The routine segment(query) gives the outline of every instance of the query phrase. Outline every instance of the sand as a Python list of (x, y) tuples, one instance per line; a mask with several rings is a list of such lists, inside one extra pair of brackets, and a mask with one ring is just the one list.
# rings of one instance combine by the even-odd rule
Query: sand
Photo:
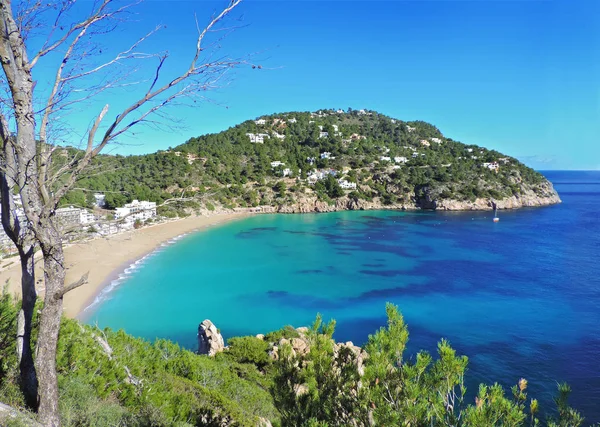
[[(67, 244), (64, 249), (67, 268), (66, 284), (77, 281), (84, 273), (89, 272), (88, 283), (72, 291), (65, 296), (64, 303), (64, 312), (66, 316), (74, 318), (80, 314), (94, 299), (97, 294), (118, 274), (136, 260), (151, 252), (162, 243), (180, 235), (248, 216), (248, 213), (225, 213), (208, 216), (196, 216), (145, 227), (141, 229), (79, 243)], [(0, 283), (4, 283), (9, 280), (8, 292), (19, 295), (21, 275), (19, 260), (16, 256), (2, 261), (3, 266), (13, 261), (10, 266), (4, 267), (0, 271)], [(43, 284), (42, 263), (40, 259), (36, 264), (36, 276), (38, 293), (43, 294)], [(41, 254), (38, 253), (35, 258), (39, 259)]]

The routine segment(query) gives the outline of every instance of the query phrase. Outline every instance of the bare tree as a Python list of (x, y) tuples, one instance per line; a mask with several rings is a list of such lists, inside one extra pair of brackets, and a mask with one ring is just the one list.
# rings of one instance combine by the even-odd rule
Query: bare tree
[[(230, 70), (247, 62), (215, 55), (219, 42), (232, 28), (223, 27), (222, 22), (242, 0), (232, 0), (202, 28), (196, 23), (198, 32), (188, 65), (180, 72), (166, 77), (165, 64), (169, 58), (168, 52), (145, 53), (141, 50), (147, 39), (161, 28), (156, 27), (109, 58), (103, 53), (102, 36), (122, 25), (135, 3), (119, 4), (117, 0), (99, 0), (81, 5), (75, 0), (45, 2), (38, 0), (22, 0), (13, 7), (11, 0), (0, 0), (0, 59), (5, 80), (0, 80), (0, 87), (7, 94), (0, 98), (0, 136), (3, 141), (0, 174), (3, 226), (19, 250), (24, 275), (22, 282), (24, 301), (26, 330), (31, 331), (31, 315), (36, 296), (33, 272), (33, 246), (38, 244), (43, 256), (45, 293), (34, 366), (20, 365), (32, 387), (37, 382), (38, 415), (45, 426), (59, 426), (56, 351), (64, 294), (86, 282), (85, 277), (69, 285), (65, 285), (65, 267), (62, 243), (63, 236), (55, 212), (59, 202), (73, 186), (92, 161), (104, 148), (141, 123), (155, 123), (154, 118), (160, 118), (164, 108), (175, 103), (193, 104), (207, 91), (222, 85)], [(66, 123), (64, 117), (75, 104), (79, 106), (103, 94), (131, 85), (145, 88), (130, 104), (107, 120), (109, 105), (105, 105), (94, 117), (85, 135), (83, 148), (61, 165), (54, 161), (58, 146), (52, 137), (53, 125)], [(46, 69), (54, 63), (54, 75), (45, 92), (34, 82), (35, 66), (44, 61)], [(140, 61), (154, 61), (149, 78), (136, 79)], [(23, 228), (16, 215), (15, 200), (19, 198), (29, 226)], [(28, 50), (30, 39), (41, 40), (35, 51)], [(91, 9), (82, 20), (71, 17), (81, 15), (82, 9), (91, 5)], [(31, 345), (27, 337), (27, 358), (31, 360)], [(218, 39), (212, 45), (206, 46), (209, 35)]]
[[(31, 345), (32, 320), (37, 296), (35, 286), (34, 254), (35, 242), (33, 232), (28, 223), (21, 224), (23, 217), (18, 215), (18, 210), (12, 195), (12, 190), (16, 187), (14, 153), (8, 146), (0, 152), (0, 197), (2, 217), (2, 224), (6, 234), (13, 242), (17, 248), (21, 266), (21, 282), (22, 300), (18, 323), (17, 347), (21, 385), (27, 405), (33, 409), (37, 408), (38, 399), (37, 392), (37, 380)], [(3, 125), (0, 129), (0, 138), (7, 142), (10, 136), (2, 134)]]

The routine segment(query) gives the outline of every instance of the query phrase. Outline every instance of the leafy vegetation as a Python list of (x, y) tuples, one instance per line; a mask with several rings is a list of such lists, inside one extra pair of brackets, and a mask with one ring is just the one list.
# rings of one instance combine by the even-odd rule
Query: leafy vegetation
[[(576, 427), (583, 424), (583, 417), (568, 404), (569, 386), (560, 384), (553, 417), (542, 419), (538, 401), (527, 396), (527, 381), (523, 378), (507, 393), (499, 384), (481, 385), (474, 403), (466, 403), (464, 380), (468, 362), (467, 356), (458, 356), (446, 340), (439, 341), (437, 359), (423, 351), (412, 357), (403, 356), (409, 334), (397, 307), (387, 304), (387, 325), (370, 336), (364, 348), (333, 342), (335, 322), (324, 323), (319, 315), (311, 328), (297, 329), (287, 327), (260, 337), (239, 337), (230, 339), (228, 350), (213, 357), (199, 356), (164, 339), (151, 343), (128, 335), (122, 331), (101, 330), (67, 319), (62, 322), (57, 358), (59, 371), (60, 409), (63, 425), (104, 427), (123, 426), (251, 426), (262, 425), (303, 426), (383, 425), (488, 427), (493, 426), (523, 426)], [(15, 349), (17, 302), (5, 293), (0, 298), (0, 401), (16, 408), (24, 408), (24, 402), (19, 390)], [(306, 343), (305, 352), (298, 349), (297, 342)]]

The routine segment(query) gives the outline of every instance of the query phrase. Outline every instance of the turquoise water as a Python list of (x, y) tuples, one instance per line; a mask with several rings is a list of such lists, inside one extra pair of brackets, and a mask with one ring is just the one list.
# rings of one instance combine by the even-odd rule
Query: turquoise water
[(336, 339), (363, 344), (367, 336), (385, 323), (385, 301), (399, 305), (411, 332), (409, 353), (422, 349), (434, 351), (437, 340), (446, 336), (456, 349), (470, 358), (469, 384), (498, 381), (508, 387), (524, 376), (529, 380), (532, 394), (548, 403), (556, 381), (568, 381), (574, 389), (573, 399), (591, 421), (600, 421), (600, 310), (600, 278), (597, 260), (600, 249), (600, 173), (562, 173), (548, 173), (565, 202), (558, 206), (501, 213), (501, 222), (493, 224), (490, 213), (456, 213), (350, 212), (297, 215), (261, 215), (181, 238), (177, 243), (162, 248), (133, 267), (102, 296), (100, 303), (86, 311), (87, 321), (150, 339), (168, 338), (194, 349), (197, 326), (205, 317), (211, 319), (226, 337), (262, 333), (287, 325), (310, 325), (317, 312), (338, 321)]

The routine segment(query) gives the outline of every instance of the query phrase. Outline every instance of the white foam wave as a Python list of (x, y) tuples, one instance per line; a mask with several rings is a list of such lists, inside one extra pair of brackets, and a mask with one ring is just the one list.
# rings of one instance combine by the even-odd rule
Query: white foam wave
[(124, 272), (118, 274), (117, 278), (113, 280), (106, 286), (102, 289), (94, 299), (91, 304), (84, 308), (83, 313), (97, 306), (101, 303), (110, 299), (110, 294), (124, 282), (132, 276), (136, 270), (139, 270), (148, 259), (161, 252), (167, 247), (170, 246), (188, 235), (190, 233), (184, 233), (168, 240), (168, 241), (162, 243), (153, 251), (132, 263), (122, 271)]

